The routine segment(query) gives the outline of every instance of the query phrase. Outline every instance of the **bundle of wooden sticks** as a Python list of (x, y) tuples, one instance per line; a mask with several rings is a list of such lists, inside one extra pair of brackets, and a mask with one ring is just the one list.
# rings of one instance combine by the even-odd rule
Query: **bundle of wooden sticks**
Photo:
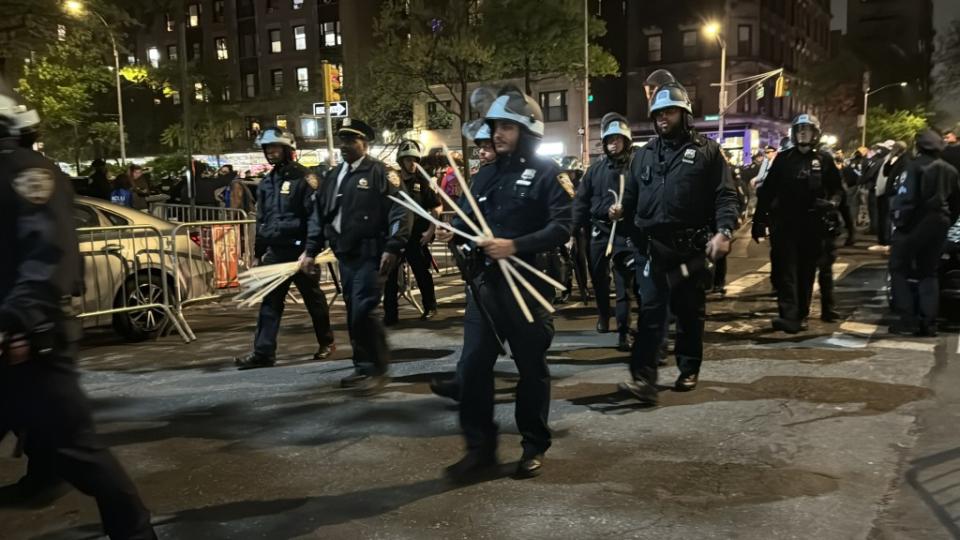
[[(242, 273), (238, 277), (242, 291), (233, 299), (239, 303), (239, 307), (250, 307), (259, 303), (269, 294), (284, 282), (292, 278), (299, 270), (299, 262), (293, 262), (254, 267)], [(318, 266), (337, 261), (330, 248), (315, 257), (314, 264)]]

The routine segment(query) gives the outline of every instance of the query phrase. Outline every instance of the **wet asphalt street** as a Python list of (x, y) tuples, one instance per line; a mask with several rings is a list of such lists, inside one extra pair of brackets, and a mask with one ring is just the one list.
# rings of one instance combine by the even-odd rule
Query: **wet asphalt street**
[[(616, 390), (616, 383), (627, 378), (626, 355), (615, 351), (616, 334), (596, 334), (594, 310), (573, 299), (558, 314), (550, 361), (553, 378), (551, 421), (556, 436), (541, 477), (521, 482), (508, 477), (520, 454), (512, 407), (516, 370), (507, 357), (496, 366), (502, 476), (465, 487), (444, 481), (441, 469), (460, 458), (462, 450), (455, 405), (429, 393), (428, 380), (453, 370), (462, 342), (463, 287), (452, 275), (440, 281), (441, 318), (421, 324), (411, 306), (401, 308), (402, 323), (389, 332), (394, 354), (393, 381), (382, 395), (361, 399), (335, 386), (352, 367), (340, 299), (332, 310), (339, 350), (331, 361), (312, 363), (312, 330), (302, 305), (288, 305), (280, 340), (280, 362), (276, 368), (237, 372), (231, 360), (251, 347), (256, 313), (226, 303), (195, 308), (186, 312), (199, 340), (186, 346), (175, 336), (139, 344), (123, 344), (106, 331), (89, 334), (82, 351), (83, 383), (95, 404), (99, 430), (137, 482), (163, 539), (440, 538), (732, 538), (863, 539), (960, 537), (960, 438), (956, 437), (960, 376), (955, 368), (956, 332), (944, 331), (938, 339), (893, 338), (885, 334), (885, 260), (861, 246), (841, 250), (835, 270), (841, 323), (821, 323), (817, 305), (807, 331), (791, 337), (768, 328), (776, 307), (769, 291), (766, 247), (739, 240), (731, 257), (727, 297), (709, 300), (705, 360), (698, 389), (689, 393), (662, 392), (660, 408), (643, 408)], [(0, 510), (0, 537), (13, 540), (99, 538), (95, 502), (72, 491), (42, 510)], [(0, 483), (15, 481), (25, 463), (11, 458), (12, 440), (0, 445)], [(677, 377), (673, 361), (662, 373), (664, 383)]]

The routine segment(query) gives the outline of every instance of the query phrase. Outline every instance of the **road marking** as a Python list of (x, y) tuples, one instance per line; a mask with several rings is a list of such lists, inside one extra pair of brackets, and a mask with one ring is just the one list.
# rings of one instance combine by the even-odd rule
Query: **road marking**
[(879, 329), (878, 325), (874, 324), (857, 322), (847, 320), (840, 325), (840, 330), (847, 333), (869, 337), (876, 333)]
[(729, 297), (738, 296), (746, 290), (768, 279), (770, 275), (761, 273), (751, 273), (737, 279), (726, 286), (726, 296)]
[[(840, 278), (849, 266), (849, 263), (835, 263), (833, 267), (833, 276), (835, 281), (839, 280)], [(814, 283), (813, 292), (815, 293), (819, 291), (819, 285), (818, 281)]]
[(894, 349), (922, 352), (934, 352), (937, 343), (931, 343), (915, 341), (893, 340), (883, 339), (870, 342), (869, 347), (877, 348)]

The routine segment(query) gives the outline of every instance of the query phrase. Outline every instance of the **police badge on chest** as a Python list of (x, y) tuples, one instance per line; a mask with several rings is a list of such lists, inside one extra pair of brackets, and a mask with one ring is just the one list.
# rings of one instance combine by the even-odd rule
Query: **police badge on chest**
[(692, 148), (685, 149), (685, 151), (682, 159), (683, 163), (689, 164), (693, 164), (695, 160), (696, 154), (696, 150)]
[(291, 182), (289, 181), (284, 181), (281, 185), (280, 192), (281, 195), (289, 195), (291, 191)]

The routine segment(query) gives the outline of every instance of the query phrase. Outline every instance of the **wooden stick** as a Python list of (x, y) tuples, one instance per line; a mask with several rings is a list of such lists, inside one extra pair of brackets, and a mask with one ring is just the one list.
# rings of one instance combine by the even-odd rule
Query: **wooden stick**
[(456, 202), (451, 199), (439, 186), (434, 178), (430, 177), (426, 171), (417, 162), (415, 165), (423, 177), (430, 183), (431, 187), (437, 191), (441, 197), (458, 215), (478, 236), (483, 230), (471, 219), (465, 213)]
[(533, 323), (534, 321), (533, 317), (514, 280), (513, 276), (510, 272), (512, 269), (507, 262), (502, 259), (497, 260), (497, 261), (506, 281), (511, 291), (525, 318), (528, 323)]
[(484, 234), (493, 239), (494, 237), (490, 228), (484, 217), (480, 211), (478, 204), (455, 162), (452, 158), (452, 154), (448, 147), (444, 144), (442, 147), (462, 189), (461, 190), (463, 194), (466, 198), (472, 209)]
[(516, 280), (520, 282), (537, 301), (550, 313), (554, 313), (556, 310), (552, 303), (542, 296), (538, 290), (533, 287), (531, 283), (529, 283), (519, 270), (508, 264), (506, 268), (512, 273)]

